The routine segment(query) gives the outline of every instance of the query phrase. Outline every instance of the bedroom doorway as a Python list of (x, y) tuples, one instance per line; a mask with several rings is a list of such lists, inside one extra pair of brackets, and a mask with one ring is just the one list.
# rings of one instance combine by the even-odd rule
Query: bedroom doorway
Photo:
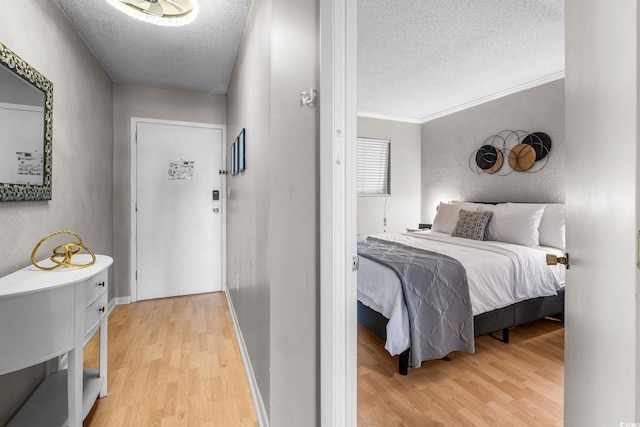
[[(428, 149), (422, 140), (425, 131), (422, 123), (395, 123), (389, 119), (384, 126), (388, 129), (383, 129), (383, 126), (378, 118), (366, 117), (358, 117), (358, 124), (364, 122), (367, 124), (362, 127), (358, 126), (358, 137), (362, 137), (391, 139), (392, 146), (400, 141), (406, 141), (410, 139), (409, 135), (418, 141), (412, 147), (408, 146), (404, 153), (392, 153), (391, 159), (397, 159), (404, 154), (414, 149), (417, 153), (408, 155), (408, 161), (401, 162), (400, 173), (407, 174), (411, 171), (412, 167), (408, 167), (411, 161), (411, 157), (418, 158), (418, 171), (417, 178), (413, 176), (407, 179), (408, 186), (424, 180), (420, 175), (420, 159), (421, 155), (420, 150)], [(419, 222), (432, 222), (430, 221), (422, 221), (420, 217), (414, 219), (408, 218), (407, 213), (410, 209), (406, 209), (408, 204), (414, 202), (410, 198), (396, 199), (403, 202), (397, 204), (403, 206), (404, 212), (401, 207), (396, 214), (387, 215), (393, 207), (393, 197), (384, 199), (376, 200), (369, 198), (359, 205), (365, 208), (357, 210), (360, 216), (365, 212), (369, 213), (376, 212), (375, 218), (368, 223), (372, 226), (377, 227), (380, 233), (385, 225), (389, 229), (394, 225), (396, 230), (407, 228), (418, 228)], [(564, 329), (558, 327), (559, 322), (549, 321), (538, 325), (540, 329), (544, 331), (541, 335), (550, 336), (549, 341), (553, 343), (553, 358), (555, 362), (563, 357), (564, 339)], [(554, 366), (553, 381), (547, 378), (551, 383), (554, 382), (553, 387), (553, 391), (548, 394), (554, 397), (551, 401), (546, 401), (553, 409), (551, 419), (556, 416), (555, 420), (561, 420), (563, 415), (562, 406), (558, 407), (557, 401), (563, 402), (563, 381), (558, 386), (557, 376), (563, 377), (563, 363), (556, 363)], [(455, 175), (458, 173), (462, 174), (469, 171), (465, 164), (468, 159), (468, 154), (467, 152), (457, 164), (458, 160), (451, 161), (461, 168), (455, 169), (446, 168), (443, 166), (433, 168), (440, 171), (442, 175), (450, 178), (450, 182), (457, 182)], [(374, 338), (363, 343), (361, 342), (359, 348), (361, 350), (359, 354), (359, 360), (363, 359), (368, 365), (368, 369), (372, 372), (379, 368), (380, 364), (376, 366), (370, 356), (373, 350), (368, 346)], [(380, 390), (385, 387), (384, 382), (380, 383), (368, 382), (362, 387), (362, 382), (359, 377), (358, 389), (361, 394), (366, 394), (367, 390), (372, 391), (372, 394), (381, 395), (373, 390)], [(531, 328), (528, 328), (522, 336), (515, 335), (510, 345), (512, 348), (521, 345), (519, 341), (538, 342), (535, 338), (535, 334), (530, 334)], [(424, 192), (440, 193), (438, 184), (442, 184), (435, 179), (429, 181), (429, 189)], [(368, 411), (375, 411), (366, 399), (359, 399), (358, 413), (363, 408)], [(495, 343), (491, 341), (484, 342), (484, 338), (480, 339), (483, 347), (495, 351), (499, 351), (502, 347), (494, 345)], [(401, 183), (398, 178), (399, 173), (397, 168), (392, 174), (392, 185)], [(470, 415), (479, 407), (474, 408), (472, 403), (473, 399), (469, 399), (469, 408), (466, 409)], [(389, 381), (386, 386), (387, 388), (393, 380), (390, 376), (396, 375), (393, 371), (388, 375), (386, 375), (384, 379)], [(487, 359), (465, 360), (464, 364), (474, 364), (481, 360)], [(406, 402), (403, 406), (400, 406), (401, 410), (408, 412), (408, 404)], [(401, 224), (393, 224), (393, 221), (397, 219), (402, 216)], [(362, 222), (358, 220), (358, 233), (366, 227), (361, 228)], [(416, 204), (419, 210), (423, 207), (419, 199)], [(401, 17), (393, 17), (399, 22), (405, 22)], [(563, 105), (558, 108), (558, 113), (563, 114)], [(389, 129), (393, 129), (394, 135), (382, 132), (388, 132)], [(532, 372), (531, 364), (528, 368), (523, 364), (523, 369), (529, 369)], [(475, 126), (464, 127), (466, 132)], [(392, 195), (397, 195), (398, 191), (392, 189)], [(412, 399), (409, 397), (404, 400), (409, 403)], [(378, 399), (378, 406), (384, 406)], [(442, 373), (449, 367), (443, 367)], [(366, 130), (360, 133), (360, 129), (365, 129), (366, 125)], [(448, 160), (455, 155), (450, 154), (450, 158), (444, 160)], [(443, 195), (437, 197), (446, 197), (446, 193)], [(424, 380), (428, 380), (428, 375), (426, 375)], [(485, 178), (476, 178), (479, 181)], [(561, 129), (564, 131), (564, 123)], [(453, 148), (450, 152), (456, 152)], [(418, 192), (423, 191), (419, 187)], [(359, 365), (359, 371), (363, 366)], [(375, 350), (382, 346), (378, 345)], [(362, 352), (366, 354), (361, 357)], [(393, 362), (392, 362), (393, 369), (395, 367)], [(435, 399), (435, 395), (430, 397)], [(484, 119), (478, 119), (479, 122)], [(514, 184), (506, 184), (512, 186)], [(488, 189), (492, 191), (496, 189)], [(524, 331), (520, 329), (518, 332)], [(415, 383), (410, 380), (413, 385)], [(364, 333), (368, 332), (365, 329)], [(540, 383), (539, 386), (543, 387)]]
[[(567, 277), (568, 283), (566, 321), (567, 340), (566, 345), (565, 422), (573, 425), (618, 424), (637, 420), (638, 407), (638, 351), (636, 347), (638, 300), (635, 290), (640, 282), (637, 269), (637, 225), (640, 221), (637, 205), (638, 170), (637, 147), (637, 112), (639, 108), (637, 86), (637, 36), (639, 27), (636, 3), (617, 4), (605, 3), (596, 0), (570, 0), (565, 3), (565, 20), (571, 30), (567, 29), (567, 105), (567, 148), (571, 155), (567, 162), (568, 190), (567, 247), (571, 253), (572, 267)], [(607, 168), (585, 168), (595, 158)], [(620, 142), (613, 151), (603, 140)], [(357, 21), (353, 20), (349, 24), (355, 27)], [(355, 212), (344, 212), (354, 217)], [(621, 157), (620, 152), (631, 153)]]

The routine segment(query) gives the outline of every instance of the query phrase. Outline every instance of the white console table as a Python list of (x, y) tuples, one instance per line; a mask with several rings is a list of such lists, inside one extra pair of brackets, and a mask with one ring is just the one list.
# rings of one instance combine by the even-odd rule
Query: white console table
[[(107, 395), (107, 344), (108, 268), (113, 262), (109, 256), (98, 255), (95, 264), (81, 269), (63, 267), (50, 271), (42, 271), (32, 265), (0, 279), (0, 375), (45, 362), (51, 361), (52, 371), (11, 421), (9, 426), (38, 426), (42, 425), (80, 427), (98, 396), (102, 397)], [(100, 370), (83, 369), (83, 347), (98, 330), (100, 331)], [(68, 353), (68, 369), (57, 371), (57, 361), (64, 353)], [(72, 262), (82, 264), (90, 260), (89, 255), (75, 255)], [(39, 265), (53, 265), (48, 259)]]

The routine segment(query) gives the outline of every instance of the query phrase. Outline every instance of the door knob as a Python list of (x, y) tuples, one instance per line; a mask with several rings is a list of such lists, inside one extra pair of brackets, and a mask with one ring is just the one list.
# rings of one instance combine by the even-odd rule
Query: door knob
[(561, 264), (565, 265), (566, 269), (569, 269), (570, 266), (569, 261), (569, 254), (567, 253), (566, 252), (564, 257), (558, 257), (552, 254), (547, 254), (546, 257), (546, 261), (547, 265), (554, 265)]
[(213, 208), (213, 212), (215, 213), (219, 213), (219, 208), (215, 207), (217, 208)]

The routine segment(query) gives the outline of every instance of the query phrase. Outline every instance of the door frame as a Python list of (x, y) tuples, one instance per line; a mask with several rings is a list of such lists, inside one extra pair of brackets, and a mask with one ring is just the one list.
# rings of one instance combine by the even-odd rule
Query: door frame
[[(352, 0), (329, 0), (320, 2), (321, 64), (321, 85), (322, 93), (321, 114), (321, 159), (320, 166), (321, 180), (321, 239), (328, 238), (335, 252), (329, 254), (321, 243), (321, 406), (322, 426), (334, 426), (357, 425), (352, 413), (357, 410), (357, 383), (354, 391), (350, 371), (348, 379), (339, 377), (339, 370), (349, 366), (350, 356), (355, 355), (358, 350), (350, 335), (351, 325), (344, 323), (346, 313), (356, 301), (349, 292), (340, 294), (338, 285), (350, 286), (349, 274), (334, 274), (336, 282), (332, 284), (324, 273), (333, 271), (340, 264), (340, 255), (349, 255), (349, 240), (345, 239), (344, 230), (336, 230), (335, 238), (331, 236), (329, 225), (350, 223), (355, 220), (356, 211), (347, 212), (340, 203), (348, 188), (332, 181), (334, 158), (322, 157), (331, 155), (336, 147), (335, 130), (340, 128), (332, 120), (340, 124), (342, 119), (348, 123), (358, 115), (349, 108), (340, 110), (355, 93), (356, 81), (352, 80), (350, 67), (356, 64), (339, 65), (344, 59), (334, 57), (345, 47), (350, 54), (354, 53), (349, 43), (357, 25), (357, 17), (344, 3), (357, 3)], [(640, 377), (639, 362), (640, 346), (636, 343), (636, 372), (632, 373), (635, 391), (634, 402), (636, 418), (640, 410)], [(580, 415), (574, 408), (568, 408), (566, 390), (580, 388), (571, 378), (565, 379), (565, 408), (564, 419), (578, 422)], [(565, 334), (582, 333), (584, 327), (579, 323), (567, 322), (565, 326)], [(608, 16), (588, 15), (605, 28), (610, 28), (614, 25)], [(575, 22), (584, 17), (576, 15), (574, 9), (568, 10), (565, 3), (565, 21)], [(640, 301), (635, 298), (636, 320), (640, 318)], [(586, 385), (598, 387), (587, 375), (583, 380)], [(568, 205), (567, 228), (571, 227), (571, 206)], [(571, 82), (581, 77), (570, 73), (565, 79)], [(565, 49), (576, 49), (584, 46), (569, 43)], [(332, 195), (322, 185), (331, 185), (336, 192)], [(336, 90), (336, 86), (347, 81), (349, 86)], [(568, 249), (573, 249), (570, 232), (567, 243)], [(577, 362), (570, 357), (565, 359), (565, 365)], [(334, 302), (336, 306), (332, 309), (326, 306), (326, 302)], [(347, 159), (346, 166), (347, 171), (354, 166)], [(607, 397), (613, 402), (619, 397), (612, 394)], [(569, 148), (578, 142), (565, 141)], [(640, 209), (636, 199), (636, 218)], [(640, 280), (636, 273), (636, 287)], [(589, 2), (588, 7), (594, 7), (594, 2)], [(589, 390), (582, 386), (583, 394)], [(636, 231), (640, 220), (636, 219)], [(569, 297), (569, 305), (574, 301)], [(343, 222), (339, 218), (342, 212)], [(568, 280), (569, 287), (573, 281)], [(572, 125), (580, 127), (580, 123)]]
[(356, 139), (357, 135), (357, 2), (353, 0), (320, 0), (320, 87), (321, 91), (320, 114), (320, 372), (321, 426), (340, 427), (355, 426), (357, 422), (357, 334), (356, 293), (357, 275), (353, 266), (353, 257), (357, 257)]
[[(130, 128), (130, 187), (131, 191), (130, 206), (130, 288), (131, 302), (137, 302), (137, 217), (136, 213), (137, 195), (137, 124), (142, 123), (158, 124), (215, 129), (222, 130), (222, 145), (221, 149), (222, 163), (222, 169), (225, 170), (226, 160), (226, 125), (157, 119), (148, 118), (132, 117)], [(221, 262), (222, 268), (222, 292), (226, 292), (226, 190), (226, 174), (223, 174), (220, 192), (221, 196), (221, 211), (222, 219), (221, 242), (222, 248), (221, 252), (222, 258)]]

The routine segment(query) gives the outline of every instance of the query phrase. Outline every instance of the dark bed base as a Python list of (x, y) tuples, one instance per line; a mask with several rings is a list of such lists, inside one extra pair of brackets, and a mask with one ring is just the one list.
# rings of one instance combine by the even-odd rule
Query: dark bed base
[[(544, 297), (527, 300), (496, 310), (474, 316), (474, 336), (490, 335), (495, 332), (502, 331), (502, 342), (509, 343), (509, 328), (531, 322), (549, 316), (557, 316), (564, 313), (564, 289), (561, 289), (556, 296)], [(379, 337), (386, 341), (386, 325), (388, 320), (381, 314), (371, 309), (358, 301), (358, 320)], [(409, 363), (409, 348), (399, 356), (399, 373), (407, 376)]]

